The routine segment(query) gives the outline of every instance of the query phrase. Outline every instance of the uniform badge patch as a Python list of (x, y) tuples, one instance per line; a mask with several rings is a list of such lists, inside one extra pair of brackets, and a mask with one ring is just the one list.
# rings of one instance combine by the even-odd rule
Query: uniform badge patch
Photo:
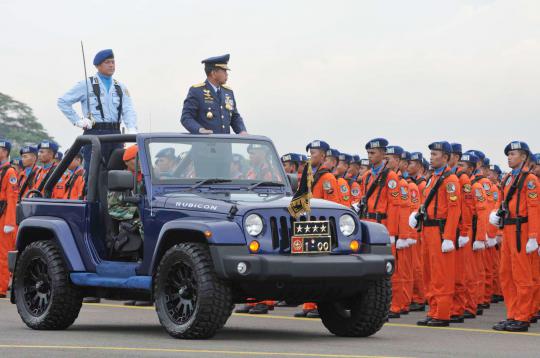
[(456, 187), (454, 183), (448, 183), (446, 188), (448, 193), (454, 193), (456, 191)]
[(397, 183), (396, 181), (392, 179), (392, 181), (391, 179), (388, 183), (388, 188), (393, 189), (395, 189), (397, 187)]
[(528, 195), (528, 197), (532, 199), (536, 199), (538, 195), (536, 192), (530, 192)]
[(465, 184), (463, 187), (464, 192), (469, 193), (471, 192), (472, 188), (470, 184)]
[(400, 194), (397, 192), (393, 192), (390, 194), (394, 197), (396, 197)]
[(494, 191), (496, 192), (493, 192), (493, 199), (496, 201), (498, 201), (498, 192)]
[(345, 194), (349, 192), (347, 191), (349, 191), (347, 186), (345, 185), (341, 185), (340, 188), (341, 193)]
[(351, 190), (351, 194), (354, 196), (358, 196), (359, 194), (359, 189), (356, 188)]
[(323, 184), (323, 189), (327, 191), (331, 189), (331, 183), (328, 181), (324, 181)]
[(10, 177), (9, 182), (9, 183), (13, 185), (17, 184), (17, 178), (13, 176), (14, 177)]
[(482, 185), (484, 190), (487, 191), (489, 191), (491, 189), (491, 185), (489, 183), (485, 182)]
[(527, 184), (527, 188), (530, 190), (532, 190), (536, 188), (536, 184), (534, 180), (529, 180)]
[(483, 202), (485, 199), (484, 194), (483, 196), (482, 190), (477, 188), (476, 190), (475, 188), (475, 195), (478, 201)]
[(401, 187), (400, 190), (402, 195), (407, 195), (408, 193), (408, 191), (406, 187)]
[(457, 196), (453, 195), (449, 197), (450, 201), (452, 201), (453, 202), (457, 200)]

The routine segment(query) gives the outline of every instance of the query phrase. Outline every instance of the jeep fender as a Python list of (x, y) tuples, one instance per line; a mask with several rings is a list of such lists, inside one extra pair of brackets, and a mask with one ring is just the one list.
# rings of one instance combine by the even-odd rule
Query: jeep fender
[(388, 231), (384, 225), (377, 223), (365, 221), (359, 221), (362, 229), (362, 236), (367, 238), (366, 242), (371, 245), (390, 245), (390, 240)]
[[(159, 263), (160, 256), (165, 253), (161, 248), (165, 244), (164, 239), (167, 233), (173, 231), (180, 231), (195, 232), (205, 239), (205, 242), (209, 244), (226, 245), (247, 245), (243, 231), (235, 221), (229, 221), (221, 219), (213, 219), (203, 218), (198, 220), (192, 219), (181, 219), (170, 221), (164, 224), (161, 229), (157, 240), (150, 268), (154, 271)], [(205, 235), (206, 232), (210, 232), (212, 236), (206, 237)], [(179, 237), (179, 242), (182, 242), (182, 238)]]
[(39, 216), (35, 216), (23, 220), (19, 225), (16, 242), (16, 248), (20, 254), (27, 245), (32, 242), (44, 239), (38, 236), (34, 236), (33, 232), (46, 232), (51, 235), (48, 237), (56, 242), (62, 252), (70, 271), (86, 271), (79, 251), (76, 245), (74, 237), (68, 224), (64, 220), (55, 217)]

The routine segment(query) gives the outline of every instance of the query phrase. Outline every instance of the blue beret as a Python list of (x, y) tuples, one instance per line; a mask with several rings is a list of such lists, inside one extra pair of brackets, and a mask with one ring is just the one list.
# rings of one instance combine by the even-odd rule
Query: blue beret
[(533, 162), (537, 165), (540, 165), (540, 153), (537, 153), (532, 156), (532, 158)]
[(156, 155), (157, 158), (164, 157), (171, 158), (175, 158), (175, 149), (171, 147), (167, 147), (159, 151)]
[(353, 164), (360, 164), (361, 159), (360, 156), (355, 154), (356, 155), (352, 155), (351, 162)]
[(202, 60), (201, 63), (205, 64), (205, 67), (209, 67), (211, 68), (216, 67), (221, 68), (226, 70), (230, 70), (230, 69), (227, 65), (229, 61), (230, 57), (229, 53), (224, 55), (212, 57)]
[(284, 162), (293, 162), (298, 163), (302, 161), (302, 158), (300, 154), (292, 153), (287, 153), (281, 157), (281, 161)]
[(20, 158), (15, 158), (11, 160), (10, 163), (12, 165), (22, 166), (22, 159)]
[(93, 61), (93, 65), (96, 66), (100, 65), (101, 63), (110, 58), (114, 58), (114, 55), (112, 49), (106, 49), (98, 52), (95, 56)]
[(439, 142), (434, 142), (429, 145), (428, 148), (431, 150), (436, 150), (441, 151), (446, 153), (450, 153), (452, 152), (452, 148), (450, 144), (446, 141), (437, 141)]
[(12, 145), (11, 142), (6, 139), (0, 139), (0, 147), (2, 147), (8, 150), (9, 153), (11, 150)]
[(338, 158), (340, 162), (341, 161), (345, 162), (349, 164), (352, 162), (352, 156), (348, 154), (344, 153), (340, 153)]
[(57, 151), (55, 155), (55, 159), (60, 160), (62, 160), (63, 156), (63, 153), (59, 151)]
[(360, 164), (360, 165), (364, 166), (368, 166), (369, 168), (370, 164), (369, 159), (361, 159)]
[(494, 164), (496, 165), (491, 165), (490, 164), (489, 169), (493, 171), (498, 175), (500, 175), (502, 172), (501, 168), (498, 165)]
[(325, 152), (330, 149), (330, 145), (327, 143), (323, 141), (319, 140), (314, 140), (306, 146), (306, 151), (308, 151), (311, 149), (320, 149), (325, 151)]
[(55, 153), (59, 150), (58, 144), (57, 144), (53, 141), (43, 140), (45, 141), (40, 142), (37, 147), (39, 151), (39, 149), (49, 149), (53, 151)]
[(467, 152), (461, 155), (460, 161), (465, 162), (476, 164), (479, 160), (478, 156), (471, 152)]
[(340, 154), (340, 152), (336, 149), (331, 149), (333, 148), (326, 150), (326, 155), (329, 157), (334, 157), (338, 159)]
[(382, 138), (377, 138), (370, 140), (365, 146), (365, 150), (379, 148), (385, 149), (388, 145), (388, 141), (386, 139)]
[(464, 153), (473, 154), (474, 154), (478, 159), (483, 161), (484, 157), (485, 159), (485, 155), (482, 151), (476, 150), (469, 150)]
[(29, 153), (37, 154), (37, 148), (33, 146), (24, 146), (22, 147), (21, 148), (19, 152), (20, 154), (21, 155)]
[(520, 141), (512, 141), (514, 142), (510, 142), (505, 148), (504, 151), (505, 155), (508, 155), (508, 152), (512, 150), (522, 150), (528, 153), (530, 153), (530, 150), (528, 144), (524, 142)]
[(411, 155), (410, 160), (417, 161), (423, 162), (423, 154), (420, 152), (412, 152)]
[(407, 161), (411, 159), (411, 153), (407, 151), (403, 151), (403, 153), (401, 155), (401, 159), (403, 160), (407, 160)]
[(429, 170), (430, 166), (429, 162), (424, 158), (423, 157), (422, 162), (425, 171)]
[(490, 162), (490, 159), (486, 157), (482, 160), (484, 166), (489, 166)]
[(462, 145), (458, 143), (451, 143), (451, 147), (452, 149), (451, 153), (456, 154), (462, 154)]
[(388, 146), (386, 149), (386, 154), (389, 154), (401, 156), (404, 151), (404, 150), (402, 147), (398, 146)]
[(308, 159), (307, 155), (302, 154), (300, 155), (301, 161), (302, 162), (307, 162), (308, 160)]

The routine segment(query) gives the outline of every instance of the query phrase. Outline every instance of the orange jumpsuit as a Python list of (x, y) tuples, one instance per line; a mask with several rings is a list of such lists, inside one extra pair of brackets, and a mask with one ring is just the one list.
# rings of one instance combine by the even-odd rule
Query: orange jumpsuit
[(351, 178), (348, 182), (351, 190), (351, 205), (359, 203), (361, 198), (361, 193), (360, 184), (355, 180)]
[[(16, 236), (16, 207), (18, 195), (17, 173), (10, 165), (9, 161), (0, 165), (0, 176), (2, 176), (0, 184), (0, 202), (4, 202), (5, 208), (0, 215), (0, 294), (5, 296), (8, 287), (10, 276), (8, 268), (7, 256), (8, 252), (14, 249)], [(15, 229), (9, 233), (4, 233), (4, 228), (7, 224)]]
[[(434, 198), (426, 209), (429, 220), (445, 220), (444, 228), (424, 222), (423, 231), (427, 254), (430, 273), (430, 284), (427, 293), (429, 304), (428, 317), (440, 320), (450, 320), (455, 284), (455, 250), (443, 253), (441, 247), (443, 239), (452, 240), (456, 246), (456, 235), (460, 217), (460, 196), (459, 181), (454, 173), (444, 179)], [(425, 188), (423, 196), (427, 197), (432, 185), (434, 185), (443, 173), (435, 174), (434, 172)], [(448, 167), (443, 171), (450, 171)]]
[[(509, 218), (514, 220), (518, 217), (527, 218), (528, 222), (521, 224), (521, 236), (517, 238), (517, 224), (505, 221), (503, 232), (503, 242), (501, 250), (500, 275), (501, 286), (505, 300), (504, 300), (507, 310), (507, 318), (525, 322), (529, 321), (532, 314), (531, 310), (533, 298), (533, 281), (531, 265), (532, 255), (537, 255), (537, 251), (529, 255), (526, 252), (526, 245), (529, 238), (537, 238), (537, 233), (539, 221), (538, 214), (538, 200), (537, 179), (531, 174), (527, 174), (522, 188), (516, 191), (508, 204)], [(507, 197), (511, 184), (515, 181), (517, 176), (511, 175), (504, 185), (504, 196)], [(518, 251), (518, 239), (521, 247)]]
[[(475, 293), (474, 286), (476, 278), (472, 263), (472, 245), (470, 241), (469, 233), (472, 225), (472, 213), (474, 202), (471, 181), (468, 175), (463, 172), (458, 172), (457, 175), (460, 183), (461, 195), (460, 201), (461, 211), (460, 221), (458, 230), (460, 236), (464, 236), (469, 237), (469, 242), (463, 247), (458, 247), (459, 243), (456, 244), (455, 264), (455, 289), (451, 316), (463, 316), (467, 306), (467, 301), (472, 299), (473, 294)], [(476, 313), (476, 309), (472, 312)]]
[(84, 199), (83, 195), (85, 183), (84, 176), (84, 170), (82, 167), (78, 167), (70, 176), (66, 183), (65, 188), (65, 192), (63, 198), (71, 200), (80, 200)]
[(53, 163), (46, 166), (42, 166), (37, 169), (37, 171), (34, 183), (32, 189), (38, 189), (42, 182), (44, 182), (50, 175), (49, 173), (53, 174), (52, 173), (56, 167), (57, 163)]
[[(410, 238), (415, 239), (417, 243), (411, 247), (412, 254), (413, 282), (412, 303), (425, 304), (424, 268), (422, 252), (422, 237), (421, 232), (411, 228), (410, 231)], [(417, 180), (409, 177), (409, 189), (411, 200), (411, 212), (415, 212), (419, 209), (422, 198), (421, 190), (418, 184), (421, 184), (422, 190), (425, 186), (425, 180)]]
[(336, 177), (337, 183), (337, 185), (339, 189), (339, 196), (341, 200), (341, 204), (346, 206), (349, 207), (351, 206), (351, 190), (349, 184), (347, 180), (341, 177)]
[(33, 188), (34, 183), (38, 168), (40, 167), (34, 166), (31, 168), (24, 168), (19, 174), (18, 180), (19, 192), (19, 201), (25, 196), (27, 192)]
[[(533, 297), (531, 312), (532, 317), (540, 313), (540, 255), (532, 255), (532, 268), (533, 282), (534, 286), (533, 291), (534, 292)], [(540, 195), (540, 180), (537, 176), (537, 183), (536, 187), (537, 191), (537, 195)], [(540, 218), (540, 205), (537, 206), (538, 212), (536, 216)], [(538, 223), (537, 234), (540, 230), (540, 219)], [(540, 246), (540, 235), (538, 235), (537, 240)]]
[[(492, 257), (493, 253), (496, 249), (495, 247), (489, 248), (487, 248), (482, 252), (485, 272), (484, 293), (484, 297), (480, 303), (485, 304), (489, 304), (493, 293), (493, 283), (495, 275), (494, 268), (495, 266)], [(488, 212), (490, 212), (496, 208), (494, 199), (493, 190), (494, 185), (492, 184), (490, 180), (482, 176), (480, 181), (487, 197), (487, 206)], [(487, 230), (486, 234), (491, 238), (495, 237), (497, 232), (497, 228), (487, 224)], [(489, 213), (487, 219), (489, 219)]]

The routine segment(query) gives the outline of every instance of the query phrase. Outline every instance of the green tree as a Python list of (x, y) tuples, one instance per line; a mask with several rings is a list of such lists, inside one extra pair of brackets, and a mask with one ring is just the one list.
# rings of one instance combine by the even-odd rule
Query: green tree
[(52, 140), (52, 139), (34, 115), (32, 109), (27, 105), (14, 99), (7, 95), (0, 93), (0, 137), (8, 139), (12, 142), (13, 146), (11, 153), (13, 157), (17, 157), (21, 146), (31, 144), (36, 144), (45, 139)]

